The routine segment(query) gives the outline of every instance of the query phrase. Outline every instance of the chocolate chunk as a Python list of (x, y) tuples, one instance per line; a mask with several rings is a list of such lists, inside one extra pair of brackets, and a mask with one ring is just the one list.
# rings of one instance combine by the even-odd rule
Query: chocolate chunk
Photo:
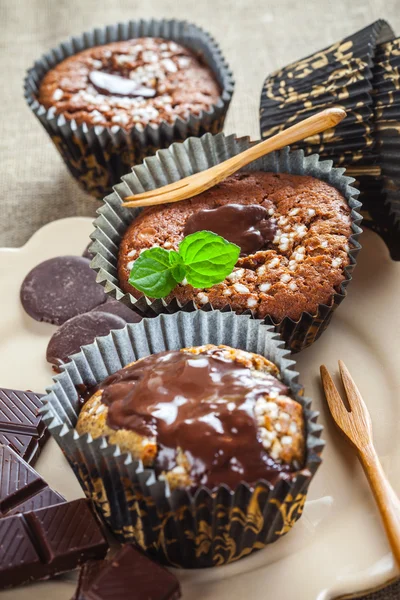
[(58, 365), (67, 361), (69, 356), (80, 351), (81, 346), (92, 343), (96, 337), (105, 336), (113, 329), (121, 329), (126, 325), (126, 321), (115, 315), (98, 311), (100, 312), (91, 312), (76, 316), (65, 323), (54, 333), (49, 342), (46, 355), (47, 361), (54, 365)]
[(77, 587), (74, 595), (71, 600), (86, 600), (91, 597), (86, 595), (90, 593), (91, 585), (95, 577), (102, 569), (107, 561), (95, 560), (97, 561), (89, 561), (84, 564), (81, 568)]
[(215, 208), (203, 208), (191, 215), (186, 223), (184, 231), (185, 236), (201, 230), (206, 230), (211, 231), (221, 236), (240, 247), (242, 256), (252, 254), (265, 247), (274, 238), (277, 228), (276, 224), (270, 220), (268, 210), (264, 207), (258, 204), (226, 204)]
[(106, 303), (98, 307), (94, 308), (91, 312), (96, 312), (101, 311), (101, 312), (113, 314), (124, 319), (128, 323), (136, 323), (141, 321), (142, 317), (127, 306), (116, 300), (109, 298)]
[(0, 589), (10, 587), (37, 580), (45, 579), (73, 569), (89, 559), (103, 558), (109, 548), (100, 526), (92, 512), (89, 500), (83, 499), (73, 501), (0, 519)]
[(90, 269), (90, 261), (86, 258), (74, 256), (61, 256), (42, 262), (31, 270), (22, 283), (20, 296), (22, 304), (26, 312), (34, 319), (58, 325), (79, 314), (84, 313), (105, 302), (107, 298), (102, 286), (96, 283), (96, 277), (94, 271)]
[(141, 97), (150, 98), (156, 95), (156, 89), (142, 86), (133, 80), (121, 76), (98, 71), (91, 71), (89, 74), (89, 79), (99, 93), (107, 95), (130, 97)]
[(59, 494), (50, 488), (37, 472), (32, 468), (15, 452), (10, 448), (0, 444), (0, 517), (4, 517), (13, 514), (30, 511), (65, 502), (65, 499)]
[(76, 593), (75, 600), (128, 600), (176, 600), (181, 597), (180, 584), (176, 577), (166, 569), (155, 563), (131, 545), (126, 545), (110, 560), (103, 560), (100, 564), (90, 563), (82, 569)]
[(37, 413), (42, 406), (41, 395), (30, 392), (0, 388), (0, 443), (10, 447), (27, 462), (33, 465), (38, 457), (42, 448), (49, 436), (48, 431), (43, 421), (42, 416)]

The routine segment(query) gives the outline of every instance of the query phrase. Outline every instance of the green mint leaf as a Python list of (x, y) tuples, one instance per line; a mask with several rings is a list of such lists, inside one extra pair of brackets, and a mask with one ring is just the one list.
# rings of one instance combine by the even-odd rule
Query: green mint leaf
[(222, 237), (210, 231), (199, 231), (185, 237), (179, 245), (179, 253), (185, 266), (186, 278), (189, 284), (197, 288), (208, 288), (221, 282), (231, 273), (240, 255), (240, 247), (235, 244), (229, 242)]
[(174, 278), (177, 282), (181, 282), (184, 278), (186, 274), (185, 267), (182, 259), (179, 253), (173, 250), (169, 251), (169, 262), (172, 268), (172, 273)]
[(153, 298), (161, 298), (167, 296), (174, 288), (178, 282), (182, 280), (185, 274), (183, 263), (174, 256), (179, 253), (171, 252), (159, 247), (155, 247), (142, 252), (134, 264), (130, 273), (129, 282), (131, 285), (146, 295)]
[(154, 298), (161, 298), (166, 296), (186, 277), (187, 282), (195, 288), (208, 288), (221, 282), (231, 273), (238, 259), (240, 252), (240, 248), (214, 233), (207, 231), (199, 231), (184, 238), (179, 247), (179, 252), (156, 247), (143, 251), (135, 262), (130, 273), (129, 283), (147, 296)]

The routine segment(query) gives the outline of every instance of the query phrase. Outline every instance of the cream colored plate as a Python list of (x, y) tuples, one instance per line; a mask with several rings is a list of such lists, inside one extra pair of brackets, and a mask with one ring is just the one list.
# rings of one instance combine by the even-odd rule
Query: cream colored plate
[[(317, 343), (299, 356), (298, 366), (307, 395), (311, 396), (325, 426), (324, 437), (327, 442), (323, 464), (311, 486), (304, 514), (291, 532), (281, 540), (261, 551), (230, 566), (198, 571), (179, 571), (185, 599), (194, 600), (274, 599), (281, 600), (327, 600), (341, 594), (355, 592), (379, 585), (397, 574), (379, 519), (363, 474), (352, 451), (337, 433), (328, 414), (319, 383), (319, 366), (323, 361), (332, 371), (337, 371), (337, 358), (343, 358), (355, 378), (372, 414), (376, 444), (385, 469), (396, 490), (400, 494), (400, 375), (398, 346), (400, 329), (400, 263), (391, 262), (383, 240), (367, 230), (362, 237), (363, 248), (353, 282), (349, 287), (349, 296), (338, 310), (329, 329)], [(55, 327), (34, 321), (25, 314), (19, 303), (20, 284), (29, 270), (44, 259), (63, 254), (82, 254), (92, 228), (91, 219), (71, 218), (51, 223), (38, 231), (23, 248), (0, 250), (1, 319), (0, 324), (0, 386), (41, 391), (51, 383), (51, 369), (44, 359), (47, 343)], [(37, 464), (37, 469), (51, 485), (70, 500), (82, 495), (79, 485), (56, 444), (51, 440), (46, 446)], [(75, 573), (54, 580), (0, 593), (1, 600), (69, 600), (75, 588)]]

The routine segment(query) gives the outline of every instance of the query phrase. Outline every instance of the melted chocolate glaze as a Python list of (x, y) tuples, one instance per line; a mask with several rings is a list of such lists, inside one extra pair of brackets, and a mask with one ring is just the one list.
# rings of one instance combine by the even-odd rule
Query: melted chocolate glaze
[(108, 377), (99, 387), (103, 390), (102, 401), (109, 407), (107, 424), (114, 429), (130, 429), (144, 436), (155, 436), (158, 444), (157, 471), (169, 471), (176, 466), (176, 453), (178, 447), (184, 451), (191, 465), (191, 476), (194, 486), (205, 485), (211, 488), (223, 483), (233, 488), (242, 480), (251, 483), (263, 478), (275, 483), (279, 472), (291, 470), (287, 465), (278, 465), (266, 452), (258, 437), (258, 427), (253, 413), (256, 399), (274, 390), (281, 394), (288, 394), (288, 388), (278, 379), (266, 372), (251, 370), (240, 363), (225, 358), (217, 348), (196, 355), (190, 352), (170, 351), (150, 356)]
[(267, 209), (260, 205), (256, 204), (243, 205), (239, 204), (226, 204), (213, 209), (202, 209), (195, 213), (187, 220), (184, 231), (185, 236), (198, 231), (205, 230), (211, 231), (223, 237), (227, 240), (238, 245), (241, 249), (241, 255), (247, 255), (255, 253), (262, 248), (269, 242), (273, 240), (277, 228), (275, 223), (270, 220)]
[(89, 74), (89, 79), (98, 92), (104, 95), (109, 95), (129, 97), (154, 97), (156, 93), (155, 89), (142, 86), (140, 86), (134, 81), (120, 76), (99, 71), (91, 71)]

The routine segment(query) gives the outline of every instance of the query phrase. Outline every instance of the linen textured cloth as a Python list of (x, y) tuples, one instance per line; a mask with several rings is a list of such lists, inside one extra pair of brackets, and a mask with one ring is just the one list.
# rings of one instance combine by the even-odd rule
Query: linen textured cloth
[[(70, 216), (94, 216), (99, 203), (85, 194), (70, 175), (48, 136), (27, 106), (23, 97), (22, 84), (26, 71), (40, 55), (70, 36), (98, 26), (138, 18), (172, 18), (185, 19), (203, 27), (217, 39), (235, 76), (236, 87), (224, 131), (259, 138), (258, 108), (262, 84), (267, 74), (330, 44), (380, 18), (388, 20), (396, 32), (400, 34), (399, 0), (310, 0), (306, 2), (291, 0), (167, 0), (62, 0), (0, 0), (0, 68), (2, 84), (0, 88), (0, 246), (18, 247), (24, 244), (38, 228), (53, 220)], [(365, 600), (400, 600), (400, 581), (361, 598)]]

